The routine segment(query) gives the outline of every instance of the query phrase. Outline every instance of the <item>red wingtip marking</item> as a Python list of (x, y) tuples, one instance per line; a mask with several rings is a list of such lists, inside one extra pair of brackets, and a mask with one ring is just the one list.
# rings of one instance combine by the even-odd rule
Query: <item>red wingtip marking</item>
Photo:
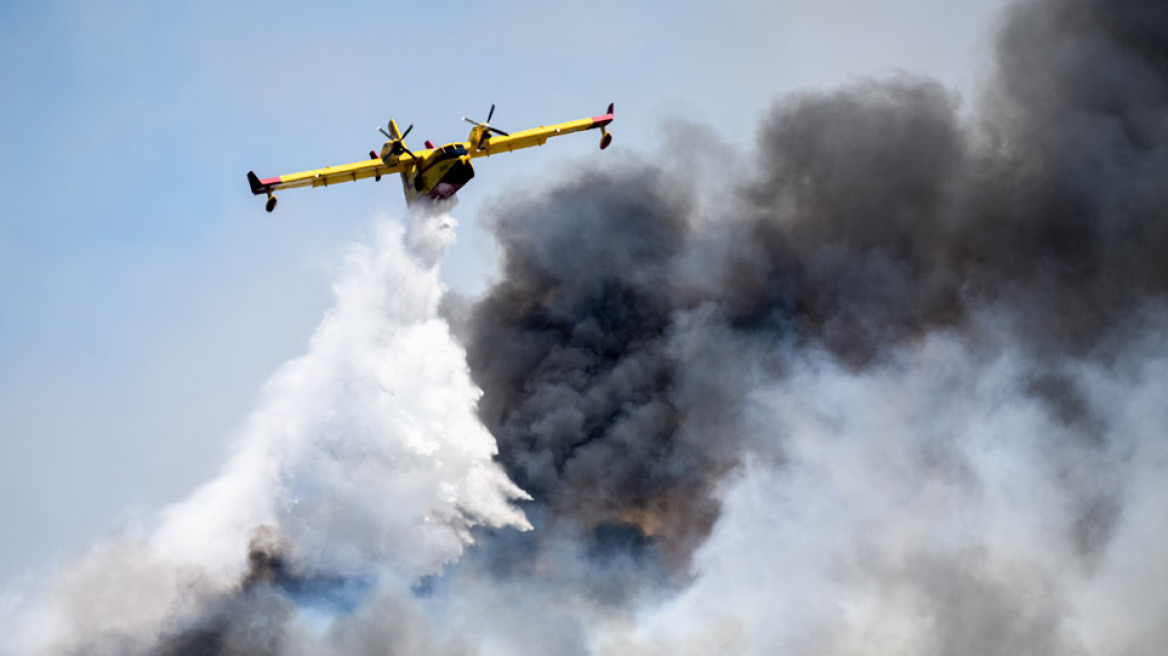
[(604, 115), (592, 117), (593, 126), (603, 126), (611, 123), (614, 118), (614, 107), (615, 103), (610, 103), (607, 109), (607, 113)]
[(261, 179), (261, 184), (265, 186), (277, 184), (281, 182), (281, 177), (272, 177), (274, 178)]

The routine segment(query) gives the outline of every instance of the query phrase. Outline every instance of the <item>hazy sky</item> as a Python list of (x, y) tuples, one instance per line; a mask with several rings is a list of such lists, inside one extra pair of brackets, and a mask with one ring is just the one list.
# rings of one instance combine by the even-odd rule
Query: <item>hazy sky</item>
[(484, 5), (356, 2), (337, 7), (291, 2), (166, 4), (129, 1), (111, 9), (84, 2), (0, 3), (0, 80), (6, 100), (0, 104), (0, 527), (0, 582), (34, 575), (100, 536), (143, 523), (215, 473), (263, 382), (280, 363), (299, 354), (331, 300), (330, 284), (342, 250), (379, 211), (399, 215), (405, 207), (396, 180), (285, 192), (271, 216), (248, 192), (244, 175), (249, 168), (264, 176), (353, 161), (381, 145), (374, 127), (391, 117), (415, 127), (411, 142), (463, 140), (468, 127), (460, 116), (483, 118), (491, 102), (498, 105), (493, 124), (509, 131), (597, 114), (615, 100), (614, 149), (601, 154), (591, 133), (553, 141), (545, 148), (482, 162), (453, 214), (461, 221), (458, 243), (446, 261), (444, 277), (452, 288), (475, 294), (491, 278), (492, 246), (476, 218), (483, 203), (546, 180), (573, 160), (628, 154), (660, 158), (665, 126), (680, 118), (708, 125), (733, 148), (748, 149), (762, 111), (783, 94), (901, 70), (935, 76), (970, 99), (988, 61), (989, 33), (1002, 2), (851, 0), (692, 3), (658, 2), (554, 5), (523, 0)]

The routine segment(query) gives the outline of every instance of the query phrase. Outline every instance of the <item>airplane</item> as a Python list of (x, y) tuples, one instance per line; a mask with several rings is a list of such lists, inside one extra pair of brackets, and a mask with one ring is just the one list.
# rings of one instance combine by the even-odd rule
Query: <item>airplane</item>
[(605, 114), (563, 123), (510, 133), (491, 126), (495, 105), (491, 105), (486, 121), (480, 122), (462, 117), (473, 126), (466, 142), (454, 142), (438, 147), (426, 140), (424, 149), (413, 152), (405, 145), (404, 140), (413, 128), (412, 124), (402, 133), (394, 120), (390, 120), (386, 128), (377, 128), (387, 139), (379, 154), (371, 150), (368, 160), (263, 179), (250, 170), (247, 175), (253, 195), (267, 194), (265, 208), (270, 214), (278, 204), (274, 192), (280, 189), (302, 187), (318, 187), (369, 178), (380, 181), (383, 176), (400, 173), (407, 205), (423, 199), (441, 200), (450, 198), (475, 176), (472, 159), (543, 145), (551, 137), (597, 128), (601, 131), (600, 150), (611, 145), (612, 135), (607, 129), (614, 117), (614, 104), (610, 103)]

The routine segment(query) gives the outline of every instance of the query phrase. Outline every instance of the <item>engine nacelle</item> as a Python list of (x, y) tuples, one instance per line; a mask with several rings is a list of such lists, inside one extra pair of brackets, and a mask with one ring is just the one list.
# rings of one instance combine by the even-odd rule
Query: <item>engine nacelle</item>
[(477, 124), (470, 131), (467, 141), (473, 149), (480, 150), (484, 148), (488, 142), (490, 137), (490, 133)]

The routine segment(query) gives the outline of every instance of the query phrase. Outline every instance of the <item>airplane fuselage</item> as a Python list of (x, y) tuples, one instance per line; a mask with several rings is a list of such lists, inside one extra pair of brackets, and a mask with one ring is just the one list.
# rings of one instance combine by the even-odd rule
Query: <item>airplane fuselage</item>
[(463, 143), (451, 143), (435, 149), (425, 157), (421, 165), (400, 174), (407, 202), (411, 204), (421, 198), (428, 198), (434, 200), (443, 200), (451, 197), (475, 176), (470, 156)]

